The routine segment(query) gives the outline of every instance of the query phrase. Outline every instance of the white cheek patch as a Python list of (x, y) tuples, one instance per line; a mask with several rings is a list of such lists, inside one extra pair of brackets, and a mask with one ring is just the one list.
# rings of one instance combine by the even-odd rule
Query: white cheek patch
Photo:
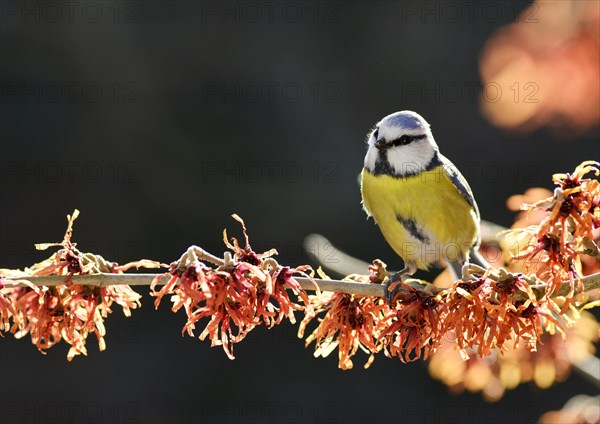
[(435, 147), (425, 140), (419, 140), (407, 145), (399, 146), (395, 146), (387, 150), (387, 159), (391, 166), (394, 168), (396, 175), (407, 175), (419, 173), (425, 170), (435, 155), (436, 151)]

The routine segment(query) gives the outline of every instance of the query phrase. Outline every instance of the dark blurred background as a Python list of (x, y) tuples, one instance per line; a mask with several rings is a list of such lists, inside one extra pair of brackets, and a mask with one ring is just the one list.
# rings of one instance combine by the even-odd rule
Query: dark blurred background
[[(570, 171), (583, 160), (600, 158), (595, 120), (564, 126), (565, 114), (520, 127), (493, 120), (493, 104), (504, 105), (499, 116), (555, 97), (543, 72), (534, 69), (523, 77), (481, 77), (482, 53), (494, 33), (516, 21), (535, 29), (544, 24), (543, 15), (522, 15), (529, 1), (452, 2), (350, 1), (221, 2), (215, 1), (76, 1), (64, 2), (0, 1), (1, 157), (0, 268), (23, 268), (49, 255), (34, 250), (33, 243), (61, 241), (68, 213), (81, 209), (74, 236), (79, 248), (122, 263), (144, 257), (170, 263), (193, 243), (221, 255), (223, 227), (239, 237), (241, 228), (229, 216), (235, 212), (245, 219), (255, 250), (278, 249), (281, 264), (314, 263), (301, 244), (307, 234), (322, 233), (341, 250), (368, 261), (379, 257), (395, 268), (399, 261), (361, 209), (357, 177), (362, 165), (366, 132), (382, 117), (397, 110), (414, 109), (428, 120), (442, 152), (454, 161), (469, 180), (484, 219), (509, 227), (515, 216), (505, 206), (507, 197), (535, 186), (551, 188), (551, 174)], [(499, 403), (485, 403), (479, 394), (451, 395), (443, 384), (429, 378), (424, 362), (405, 364), (380, 355), (369, 370), (361, 369), (366, 357), (358, 355), (353, 371), (338, 371), (336, 356), (316, 359), (295, 335), (297, 327), (286, 323), (270, 331), (260, 327), (236, 347), (236, 361), (230, 361), (221, 350), (180, 334), (185, 316), (172, 314), (166, 301), (157, 312), (145, 293), (142, 308), (126, 320), (117, 306), (107, 321), (107, 351), (100, 353), (92, 336), (88, 340), (89, 355), (66, 362), (67, 345), (61, 344), (42, 356), (27, 339), (17, 340), (7, 333), (0, 341), (0, 422), (50, 423), (248, 423), (535, 422), (544, 411), (557, 408), (577, 393), (597, 394), (597, 389), (577, 375), (545, 392), (526, 385), (507, 393)], [(318, 255), (336, 255), (326, 246), (315, 246)], [(571, 73), (558, 76), (566, 83), (577, 76)], [(553, 47), (532, 46), (535, 55)], [(595, 86), (585, 94), (598, 99)]]

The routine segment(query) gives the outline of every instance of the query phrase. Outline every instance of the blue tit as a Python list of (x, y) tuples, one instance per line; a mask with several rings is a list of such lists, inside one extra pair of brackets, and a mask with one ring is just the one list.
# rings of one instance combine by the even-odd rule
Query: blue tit
[(479, 211), (468, 183), (452, 162), (441, 154), (426, 120), (414, 111), (400, 111), (384, 117), (368, 135), (368, 147), (361, 176), (361, 186), (362, 204), (368, 215), (373, 217), (387, 242), (404, 261), (404, 269), (395, 276), (411, 275), (418, 269), (426, 270), (433, 264), (444, 260), (456, 274), (460, 277), (463, 264), (469, 260), (487, 268), (487, 263), (476, 252), (480, 239), (480, 220)]

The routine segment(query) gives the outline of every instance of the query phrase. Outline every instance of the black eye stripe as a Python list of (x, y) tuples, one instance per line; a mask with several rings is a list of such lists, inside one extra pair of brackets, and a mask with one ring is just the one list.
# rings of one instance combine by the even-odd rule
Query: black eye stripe
[(426, 137), (425, 133), (420, 135), (404, 135), (397, 139), (393, 141), (393, 145), (395, 146), (402, 145), (407, 145), (413, 142), (413, 141), (425, 138)]
[(396, 146), (401, 145), (405, 145), (409, 144), (413, 141), (412, 137), (411, 137), (407, 135), (404, 135), (399, 138), (393, 141), (393, 144)]

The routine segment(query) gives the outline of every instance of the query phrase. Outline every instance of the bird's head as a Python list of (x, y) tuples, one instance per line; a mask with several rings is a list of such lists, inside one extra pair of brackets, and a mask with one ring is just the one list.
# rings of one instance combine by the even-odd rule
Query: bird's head
[(425, 119), (413, 111), (400, 111), (389, 115), (379, 121), (369, 135), (367, 143), (368, 149), (365, 159), (364, 165), (370, 172), (378, 174), (390, 174), (399, 176), (406, 175), (413, 175), (425, 170), (438, 153), (438, 147), (432, 135), (429, 125)]

